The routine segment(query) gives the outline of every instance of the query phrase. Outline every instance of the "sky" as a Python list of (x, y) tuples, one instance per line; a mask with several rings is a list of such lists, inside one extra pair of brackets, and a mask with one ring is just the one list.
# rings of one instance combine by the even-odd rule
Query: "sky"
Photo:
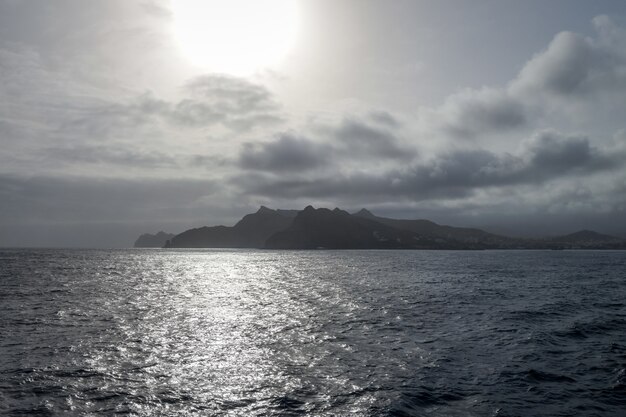
[(379, 215), (398, 218), (426, 218), (443, 224), (482, 227), (495, 232), (528, 236), (551, 235), (589, 229), (626, 237), (626, 3), (622, 0), (393, 0), (55, 0), (0, 0), (0, 246), (54, 246), (129, 247), (140, 233), (163, 231), (174, 233), (205, 225), (230, 224), (261, 206), (298, 210), (310, 205), (355, 211), (364, 207)]

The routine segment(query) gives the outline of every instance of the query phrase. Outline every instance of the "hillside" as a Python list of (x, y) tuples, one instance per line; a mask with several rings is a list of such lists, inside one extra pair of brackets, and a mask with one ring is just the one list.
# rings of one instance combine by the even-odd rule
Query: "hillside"
[(286, 210), (272, 210), (263, 206), (255, 213), (246, 215), (236, 224), (232, 227), (220, 226), (196, 228), (188, 230), (172, 238), (165, 246), (170, 248), (259, 248), (264, 246), (266, 240), (275, 233), (286, 228), (292, 223), (294, 212)]

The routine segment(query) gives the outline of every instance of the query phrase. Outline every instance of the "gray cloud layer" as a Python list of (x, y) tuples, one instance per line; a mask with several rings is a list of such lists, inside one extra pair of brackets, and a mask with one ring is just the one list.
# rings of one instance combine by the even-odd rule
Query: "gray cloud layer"
[(240, 153), (238, 163), (243, 169), (274, 172), (303, 171), (323, 167), (329, 164), (333, 154), (333, 149), (330, 145), (324, 144), (320, 144), (305, 138), (299, 138), (289, 134), (282, 134), (275, 141), (263, 144), (246, 143)]
[(471, 195), (475, 190), (486, 187), (498, 187), (529, 184), (539, 184), (561, 178), (612, 170), (626, 167), (626, 154), (624, 150), (599, 149), (590, 144), (589, 138), (580, 136), (566, 136), (554, 131), (542, 131), (526, 141), (518, 154), (499, 154), (479, 149), (448, 152), (419, 163), (378, 173), (327, 174), (312, 178), (293, 178), (289, 180), (279, 180), (272, 176), (244, 177), (242, 181), (246, 192), (274, 197), (299, 197), (324, 198), (345, 196), (384, 197), (402, 200), (417, 200), (437, 198), (462, 198)]
[[(626, 211), (626, 129), (622, 112), (626, 105), (626, 32), (604, 15), (594, 19), (594, 36), (562, 31), (504, 84), (457, 90), (438, 105), (408, 113), (372, 110), (376, 103), (365, 103), (355, 112), (289, 107), (289, 93), (280, 98), (259, 82), (220, 74), (186, 75), (167, 88), (148, 91), (141, 79), (169, 71), (152, 71), (154, 61), (129, 59), (140, 47), (154, 52), (167, 47), (152, 21), (164, 22), (171, 18), (163, 2), (130, 2), (114, 0), (94, 6), (94, 16), (73, 2), (62, 2), (75, 19), (78, 32), (47, 41), (42, 32), (11, 28), (17, 35), (0, 41), (0, 226), (4, 231), (0, 244), (10, 244), (10, 235), (25, 225), (124, 223), (149, 221), (166, 224), (171, 220), (212, 223), (230, 220), (260, 204), (293, 206), (319, 202), (343, 207), (371, 206), (417, 218), (416, 213), (443, 214), (458, 219), (470, 212), (486, 222), (500, 211), (535, 213), (567, 212), (572, 220), (579, 212), (614, 219)], [(53, 6), (36, 7), (23, 2), (3, 2), (3, 10), (31, 11), (37, 22), (63, 15)], [(96, 17), (110, 7), (132, 16), (117, 27), (115, 21)], [(112, 56), (125, 63), (117, 79), (107, 73)], [(276, 91), (288, 91), (297, 81), (285, 77)], [(7, 18), (0, 16), (0, 35), (7, 33)], [(358, 91), (346, 96), (346, 102), (359, 96)], [(430, 80), (416, 78), (414, 83), (426, 83)]]
[(408, 162), (416, 156), (416, 149), (410, 146), (399, 137), (397, 129), (400, 125), (391, 115), (383, 113), (374, 113), (360, 118), (352, 117), (346, 118), (335, 124), (319, 124), (312, 126), (306, 136), (297, 136), (293, 133), (280, 134), (273, 141), (262, 143), (246, 143), (239, 154), (238, 163), (243, 170), (254, 170), (271, 172), (306, 171), (351, 163), (356, 164), (370, 164), (374, 161)]
[(140, 126), (159, 122), (172, 124), (178, 127), (191, 128), (205, 128), (220, 125), (236, 131), (244, 131), (252, 127), (275, 124), (282, 121), (279, 107), (271, 94), (266, 88), (241, 79), (220, 75), (206, 75), (191, 80), (184, 86), (183, 91), (187, 97), (177, 101), (169, 101), (160, 99), (149, 93), (138, 96), (128, 103), (113, 103), (93, 108), (89, 113), (63, 126), (74, 134), (73, 129), (83, 133), (101, 137), (112, 131), (116, 132), (125, 129), (136, 129)]

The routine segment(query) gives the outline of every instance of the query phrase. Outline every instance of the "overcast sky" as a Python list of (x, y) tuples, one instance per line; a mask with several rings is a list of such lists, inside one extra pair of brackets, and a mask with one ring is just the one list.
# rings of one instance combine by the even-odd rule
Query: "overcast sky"
[[(238, 0), (241, 28), (236, 32), (182, 32), (181, 21), (194, 0), (0, 0), (0, 246), (130, 246), (139, 233), (162, 230), (177, 233), (193, 226), (231, 224), (260, 205), (276, 208), (302, 208), (309, 204), (353, 210), (365, 207), (377, 214), (401, 218), (427, 218), (441, 223), (484, 227), (496, 231), (531, 234), (554, 234), (586, 228), (626, 236), (626, 3), (622, 0), (393, 0), (292, 0), (295, 8), (283, 14), (284, 1), (271, 0), (264, 11)], [(204, 6), (191, 14), (213, 28), (221, 11)], [(276, 36), (261, 46), (242, 45), (243, 34), (259, 39), (276, 28)], [(206, 60), (212, 44), (231, 55)]]

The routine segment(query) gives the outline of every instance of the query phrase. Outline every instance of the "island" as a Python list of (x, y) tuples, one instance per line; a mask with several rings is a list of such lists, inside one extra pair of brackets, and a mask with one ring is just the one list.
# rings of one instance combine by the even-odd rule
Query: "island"
[(533, 239), (511, 237), (490, 233), (481, 229), (441, 225), (426, 219), (409, 220), (380, 217), (365, 208), (353, 213), (337, 208), (332, 209), (308, 206), (302, 210), (280, 210), (262, 206), (254, 213), (248, 214), (233, 226), (208, 226), (190, 229), (176, 235), (160, 232), (155, 235), (143, 234), (135, 243), (135, 247), (196, 248), (247, 248), (270, 249), (389, 249), (468, 250), (501, 249), (626, 249), (626, 239), (587, 230), (578, 231), (567, 235)]

